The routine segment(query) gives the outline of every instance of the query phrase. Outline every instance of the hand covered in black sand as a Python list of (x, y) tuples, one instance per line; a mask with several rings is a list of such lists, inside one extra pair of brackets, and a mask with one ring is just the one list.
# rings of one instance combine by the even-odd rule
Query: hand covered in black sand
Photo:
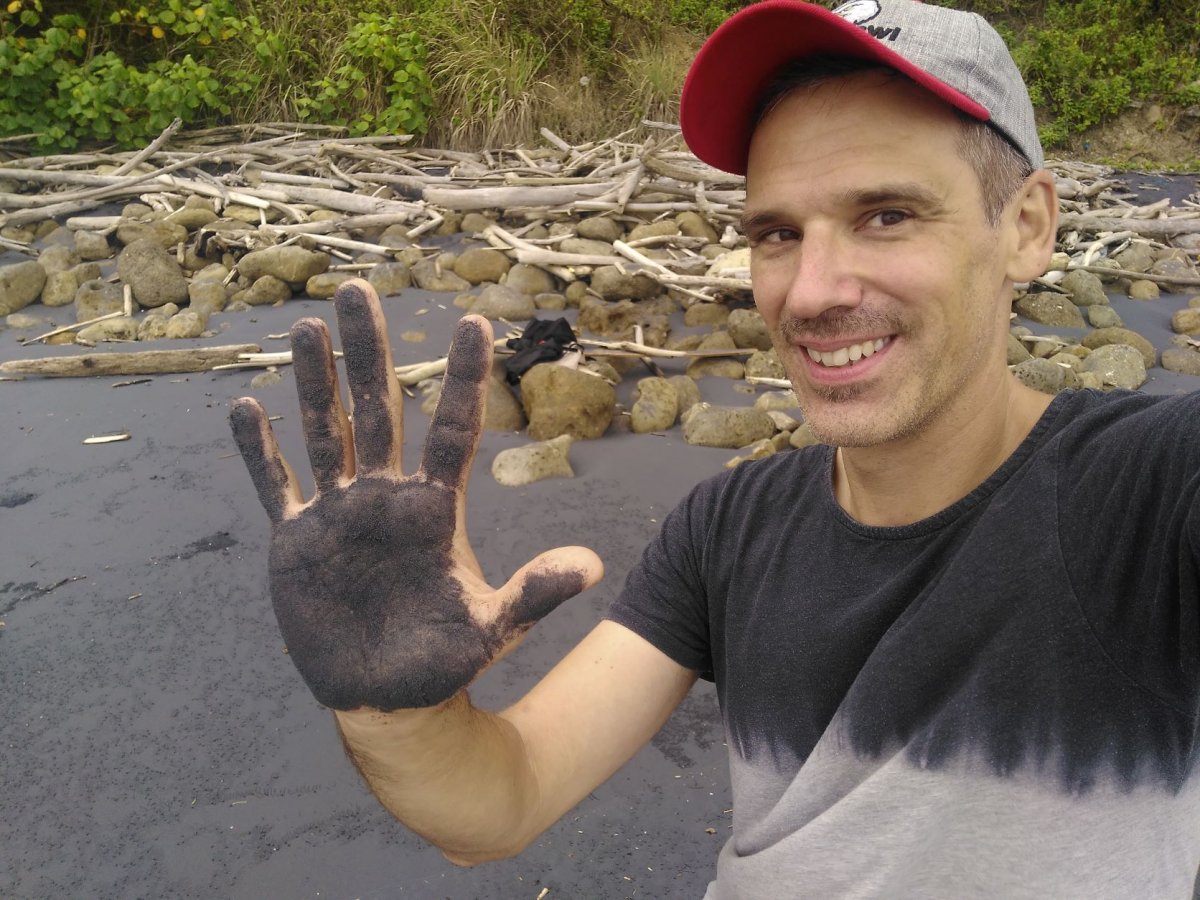
[(351, 280), (341, 286), (334, 298), (353, 408), (353, 428), (341, 403), (329, 332), (320, 319), (302, 319), (292, 329), (293, 362), (307, 448), (316, 483), (315, 497), (305, 501), (258, 402), (247, 397), (235, 401), (230, 414), (234, 436), (273, 527), (269, 565), (272, 602), (289, 654), (318, 701), (334, 710), (374, 709), (383, 711), (434, 706), (454, 696), (558, 604), (600, 580), (601, 561), (587, 548), (567, 547), (545, 553), (520, 569), (501, 589), (488, 586), (466, 538), (465, 493), (471, 463), (478, 447), (492, 353), (491, 325), (479, 317), (465, 317), (456, 328), (440, 399), (430, 427), (420, 469), (406, 477), (401, 471), (402, 397), (393, 371), (383, 315), (375, 290), (365, 281)]

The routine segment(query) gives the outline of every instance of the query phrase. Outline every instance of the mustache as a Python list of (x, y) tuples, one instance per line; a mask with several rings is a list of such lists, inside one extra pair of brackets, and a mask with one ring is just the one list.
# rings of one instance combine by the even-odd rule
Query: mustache
[(780, 335), (791, 343), (803, 343), (807, 340), (837, 340), (865, 335), (901, 334), (904, 330), (904, 323), (895, 315), (858, 309), (846, 311), (828, 310), (815, 318), (802, 318), (783, 313), (779, 325)]

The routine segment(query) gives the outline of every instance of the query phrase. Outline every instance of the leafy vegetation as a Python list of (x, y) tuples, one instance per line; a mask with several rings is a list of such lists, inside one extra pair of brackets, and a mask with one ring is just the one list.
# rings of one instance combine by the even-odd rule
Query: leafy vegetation
[[(84, 5), (57, 0), (10, 0), (0, 7), (0, 135), (30, 134), (42, 148), (71, 148), (84, 141), (134, 146), (154, 138), (176, 115), (189, 125), (296, 120), (343, 126), (350, 134), (413, 132), (431, 143), (476, 147), (531, 140), (543, 124), (571, 140), (618, 132), (647, 117), (672, 120), (686, 67), (704, 36), (747, 0), (335, 0), (95, 0)], [(1000, 26), (1026, 76), (1050, 147), (1142, 100), (1185, 107), (1200, 103), (1200, 0), (934, 0), (981, 13)]]

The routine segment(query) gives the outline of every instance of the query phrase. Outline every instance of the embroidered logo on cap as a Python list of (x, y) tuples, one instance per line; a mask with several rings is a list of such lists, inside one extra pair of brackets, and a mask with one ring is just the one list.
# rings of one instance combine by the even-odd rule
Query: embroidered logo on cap
[(886, 40), (894, 42), (900, 36), (901, 26), (884, 27), (867, 24), (880, 15), (881, 11), (879, 0), (852, 0), (832, 10), (833, 14), (840, 16), (852, 24), (862, 28), (873, 37), (882, 41)]
[(861, 25), (873, 19), (880, 14), (881, 10), (878, 0), (851, 0), (851, 2), (845, 3), (833, 10), (833, 13), (856, 25)]

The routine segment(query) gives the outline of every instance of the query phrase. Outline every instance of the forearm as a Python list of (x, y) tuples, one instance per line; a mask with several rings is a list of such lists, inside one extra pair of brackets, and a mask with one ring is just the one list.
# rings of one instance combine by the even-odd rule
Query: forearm
[(473, 864), (516, 854), (536, 836), (537, 784), (518, 730), (499, 716), (473, 708), (465, 691), (440, 706), (429, 710), (408, 710), (390, 714), (364, 712), (334, 713), (348, 754), (382, 805), (406, 826), (440, 848), (450, 861), (460, 864)]

